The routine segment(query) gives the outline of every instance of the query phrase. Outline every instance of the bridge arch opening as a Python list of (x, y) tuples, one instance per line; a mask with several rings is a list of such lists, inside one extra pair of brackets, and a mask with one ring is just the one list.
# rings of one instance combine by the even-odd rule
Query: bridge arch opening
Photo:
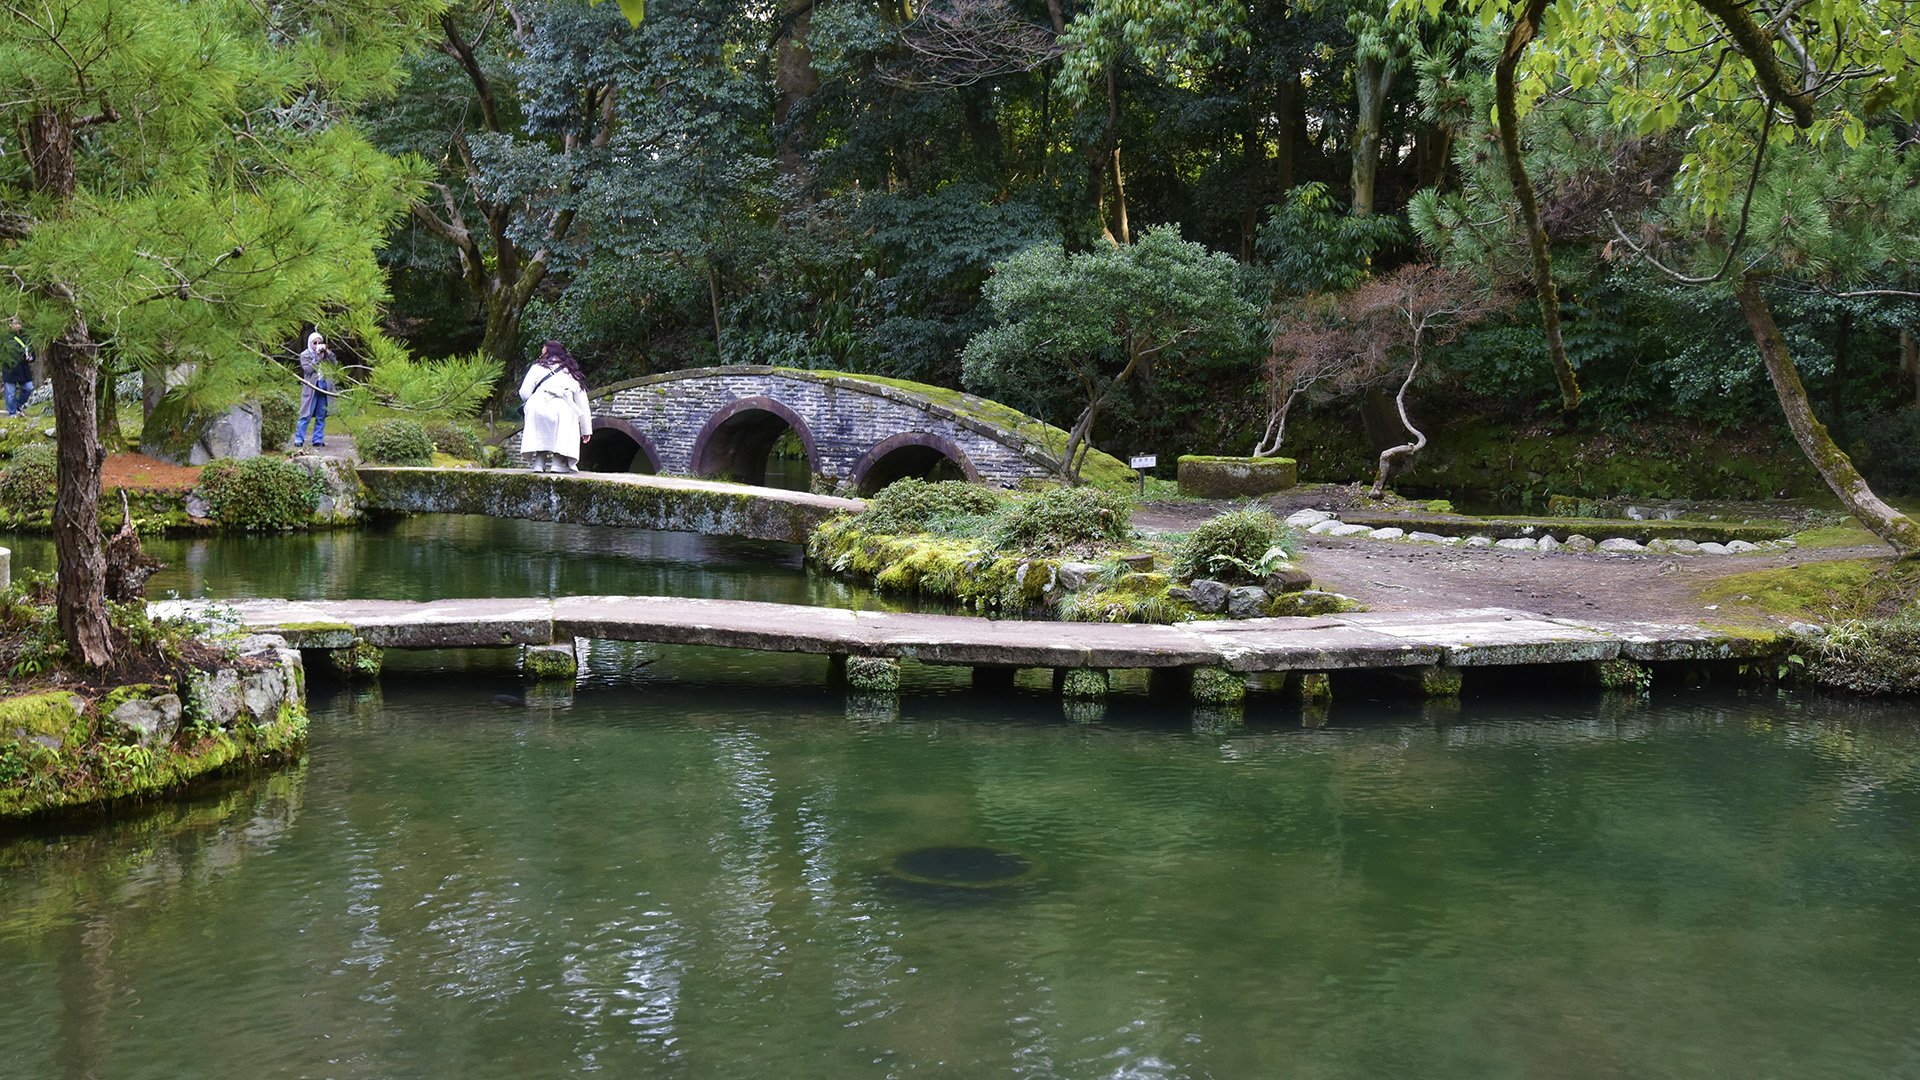
[[(811, 430), (797, 412), (769, 397), (751, 397), (735, 400), (714, 413), (696, 437), (691, 456), (694, 475), (702, 478), (721, 479), (752, 485), (807, 490), (813, 474), (819, 470), (819, 458)], [(796, 440), (804, 457), (794, 460), (785, 455)]]
[(582, 471), (604, 473), (633, 473), (654, 475), (659, 472), (659, 454), (646, 434), (627, 421), (616, 417), (592, 416), (592, 438), (583, 445), (579, 465)]
[(964, 452), (947, 438), (930, 433), (909, 432), (895, 435), (876, 445), (855, 466), (853, 484), (862, 495), (872, 495), (898, 480), (911, 477), (933, 481), (946, 480), (981, 481), (981, 475)]

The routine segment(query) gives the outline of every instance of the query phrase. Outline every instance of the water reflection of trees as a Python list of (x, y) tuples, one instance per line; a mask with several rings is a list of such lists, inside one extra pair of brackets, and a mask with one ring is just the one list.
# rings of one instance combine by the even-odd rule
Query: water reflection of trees
[(121, 984), (117, 948), (147, 932), (150, 921), (176, 898), (241, 871), (250, 859), (272, 852), (300, 814), (307, 767), (303, 764), (223, 782), (192, 797), (118, 811), (111, 820), (95, 824), (54, 824), (30, 828), (0, 843), (0, 942), (1, 970), (18, 973), (52, 970), (53, 986), (32, 985), (16, 973), (10, 992), (58, 1001), (48, 1065), (60, 1076), (93, 1078), (113, 1074), (106, 1064), (115, 1046), (113, 1012), (131, 1003)]

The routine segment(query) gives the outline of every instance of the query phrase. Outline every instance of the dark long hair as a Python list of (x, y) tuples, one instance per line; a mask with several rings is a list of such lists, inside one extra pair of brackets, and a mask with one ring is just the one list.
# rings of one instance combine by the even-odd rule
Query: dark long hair
[(569, 374), (584, 387), (585, 383), (582, 370), (577, 362), (559, 341), (549, 340), (544, 343), (538, 363), (554, 363)]

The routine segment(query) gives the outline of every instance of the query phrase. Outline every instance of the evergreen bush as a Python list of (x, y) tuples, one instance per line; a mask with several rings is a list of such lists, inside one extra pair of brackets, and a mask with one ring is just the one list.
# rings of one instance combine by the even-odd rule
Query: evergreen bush
[(401, 466), (431, 466), (436, 444), (422, 423), (408, 419), (390, 419), (367, 424), (356, 440), (359, 457), (368, 463)]
[(481, 440), (473, 430), (461, 424), (441, 421), (427, 425), (427, 432), (434, 447), (437, 451), (462, 460), (473, 461), (481, 460), (484, 452)]
[(1258, 581), (1278, 563), (1290, 557), (1295, 544), (1290, 531), (1269, 512), (1263, 509), (1242, 509), (1221, 514), (1199, 526), (1177, 549), (1174, 567), (1175, 573), (1182, 578), (1211, 578), (1224, 581)]
[(1056, 554), (1071, 548), (1123, 541), (1129, 537), (1131, 502), (1124, 496), (1093, 487), (1052, 488), (1004, 507), (995, 516), (988, 529), (989, 540), (1000, 549), (1035, 554)]
[(958, 524), (984, 524), (984, 517), (1000, 509), (1002, 501), (992, 490), (964, 481), (946, 481), (930, 483), (919, 479), (907, 478), (892, 483), (872, 498), (859, 520), (862, 529), (870, 533), (903, 534), (926, 532), (953, 533)]
[(225, 527), (256, 531), (289, 529), (309, 523), (325, 488), (320, 477), (283, 458), (263, 456), (239, 461), (225, 459), (211, 463), (203, 468), (198, 490), (209, 506), (209, 516)]
[(17, 448), (9, 464), (0, 469), (0, 507), (23, 517), (51, 509), (54, 503), (54, 489), (56, 469), (56, 456), (52, 444), (31, 443)]
[(276, 449), (286, 446), (292, 441), (299, 414), (299, 401), (297, 395), (281, 389), (269, 389), (257, 395), (256, 400), (262, 415), (261, 444), (263, 449)]

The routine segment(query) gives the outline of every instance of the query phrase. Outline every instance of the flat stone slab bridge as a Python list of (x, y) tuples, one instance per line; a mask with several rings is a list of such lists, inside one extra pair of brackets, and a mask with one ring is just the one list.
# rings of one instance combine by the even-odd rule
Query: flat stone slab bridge
[[(1627, 660), (1646, 662), (1730, 660), (1767, 653), (1768, 642), (1684, 626), (1566, 619), (1501, 608), (1193, 622), (1167, 625), (998, 620), (976, 617), (860, 611), (742, 601), (645, 596), (583, 596), (549, 599), (460, 599), (429, 602), (240, 600), (218, 602), (250, 630), (282, 634), (299, 649), (336, 649), (359, 643), (385, 648), (444, 648), (567, 645), (580, 638), (896, 659), (991, 669), (1221, 668), (1236, 673), (1433, 669)], [(150, 605), (157, 614), (211, 614), (203, 601), (166, 601)]]

